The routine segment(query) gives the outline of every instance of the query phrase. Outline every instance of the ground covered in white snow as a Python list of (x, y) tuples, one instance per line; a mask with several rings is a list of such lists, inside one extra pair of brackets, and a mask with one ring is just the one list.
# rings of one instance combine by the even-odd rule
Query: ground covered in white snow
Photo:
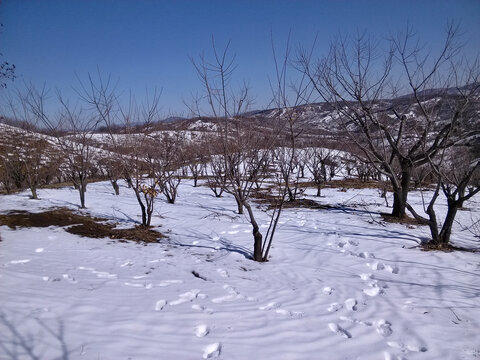
[[(194, 188), (187, 182), (180, 186), (178, 204), (170, 205), (158, 199), (153, 223), (168, 237), (155, 244), (124, 243), (107, 239), (91, 239), (70, 234), (58, 227), (12, 229), (0, 226), (0, 359), (200, 359), (204, 358), (245, 359), (475, 359), (480, 357), (480, 269), (478, 253), (421, 251), (416, 245), (428, 235), (428, 228), (382, 223), (378, 211), (387, 211), (375, 189), (349, 190), (325, 189), (321, 202), (340, 206), (330, 210), (286, 209), (279, 226), (269, 262), (261, 264), (248, 259), (252, 244), (251, 228), (246, 218), (235, 214), (236, 203), (228, 196), (218, 199), (205, 187)], [(88, 185), (87, 204), (89, 214), (114, 219), (126, 228), (138, 221), (139, 209), (132, 191), (123, 186), (117, 198), (107, 182)], [(0, 197), (0, 214), (12, 210), (42, 211), (56, 206), (77, 207), (78, 195), (74, 189), (39, 190), (40, 201), (30, 200), (27, 192)], [(463, 244), (474, 241), (473, 235), (456, 224), (453, 240)], [(480, 207), (478, 196), (459, 217), (465, 224)], [(262, 229), (266, 230), (269, 217), (257, 210)], [(419, 194), (412, 193), (410, 197), (420, 203)]]

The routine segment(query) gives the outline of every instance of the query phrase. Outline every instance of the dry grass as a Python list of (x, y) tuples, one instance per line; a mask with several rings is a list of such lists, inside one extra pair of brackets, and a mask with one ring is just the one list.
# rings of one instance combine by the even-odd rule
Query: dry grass
[(140, 226), (130, 229), (116, 229), (115, 224), (105, 223), (106, 219), (91, 217), (87, 215), (77, 214), (66, 208), (58, 208), (56, 209), (38, 213), (32, 213), (25, 211), (15, 211), (0, 215), (0, 225), (6, 225), (13, 229), (20, 227), (42, 227), (55, 226), (64, 227), (67, 232), (78, 235), (91, 238), (106, 238), (122, 240), (128, 240), (147, 243), (158, 242), (159, 238), (165, 237), (160, 233), (151, 229)]
[(421, 250), (426, 251), (434, 251), (449, 252), (458, 251), (475, 253), (479, 253), (480, 251), (479, 249), (475, 249), (469, 248), (459, 247), (449, 244), (425, 243), (420, 246)]
[(391, 215), (393, 214), (386, 213), (382, 213), (380, 214), (385, 222), (393, 223), (397, 223), (407, 225), (426, 225), (425, 222), (420, 221), (407, 215), (401, 218)]

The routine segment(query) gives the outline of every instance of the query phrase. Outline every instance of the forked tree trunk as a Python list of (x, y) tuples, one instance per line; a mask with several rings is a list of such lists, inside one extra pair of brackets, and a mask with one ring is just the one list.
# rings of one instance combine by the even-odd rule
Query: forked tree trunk
[(237, 207), (237, 211), (239, 215), (244, 214), (243, 205), (242, 201), (239, 199), (238, 195), (234, 195), (235, 201), (236, 199)]
[(252, 226), (253, 227), (252, 232), (254, 239), (254, 245), (253, 260), (258, 262), (262, 262), (264, 261), (262, 251), (262, 235), (259, 230), (259, 227), (255, 219), (253, 212), (249, 203), (248, 202), (244, 202), (245, 208), (246, 208), (249, 215), (250, 222)]

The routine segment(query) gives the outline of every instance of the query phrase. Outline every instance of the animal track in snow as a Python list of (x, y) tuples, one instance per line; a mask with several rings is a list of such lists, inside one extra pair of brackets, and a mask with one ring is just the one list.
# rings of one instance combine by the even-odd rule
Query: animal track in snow
[(343, 306), (342, 304), (335, 302), (333, 303), (331, 303), (329, 307), (326, 309), (330, 312), (335, 312), (341, 309)]
[(227, 271), (227, 270), (219, 268), (218, 267), (217, 271), (221, 277), (222, 276), (224, 278), (228, 278), (229, 276), (228, 272)]
[(214, 313), (213, 309), (209, 308), (206, 308), (205, 306), (197, 304), (193, 304), (192, 307), (193, 310), (200, 311), (210, 314), (212, 314)]
[(340, 316), (339, 319), (343, 321), (346, 321), (352, 323), (357, 323), (362, 325), (367, 326), (369, 327), (373, 325), (372, 322), (368, 321), (366, 321), (355, 319), (348, 317), (344, 316)]
[(220, 355), (222, 347), (221, 343), (217, 342), (218, 343), (213, 343), (206, 346), (204, 349), (203, 359), (208, 359), (217, 357)]
[(276, 313), (282, 315), (293, 317), (300, 317), (304, 316), (304, 314), (303, 312), (299, 312), (295, 311), (293, 312), (285, 309), (279, 308), (275, 310)]
[(323, 289), (323, 293), (330, 295), (334, 290), (334, 288), (330, 287), (326, 286), (328, 287), (324, 287)]
[(182, 304), (186, 302), (190, 302), (191, 301), (197, 297), (200, 291), (201, 290), (196, 289), (192, 289), (192, 290), (186, 292), (179, 295), (179, 299), (171, 302), (168, 304), (173, 306)]
[(394, 266), (393, 267), (389, 265), (385, 265), (385, 267), (384, 267), (386, 271), (391, 272), (389, 273), (397, 274), (399, 271), (398, 267)]
[(194, 332), (197, 337), (204, 337), (209, 334), (210, 330), (208, 326), (204, 324), (200, 324), (202, 325), (198, 325), (194, 328)]
[(356, 311), (357, 309), (357, 300), (352, 298), (348, 298), (350, 299), (345, 300), (345, 308), (351, 311)]
[(406, 344), (393, 341), (389, 341), (391, 342), (387, 342), (387, 345), (393, 348), (399, 349), (400, 351), (405, 352), (411, 351), (412, 352), (426, 352), (428, 349), (426, 347), (422, 347), (412, 344)]
[(359, 274), (360, 278), (365, 281), (369, 280), (373, 278), (373, 274), (369, 273), (361, 273), (363, 274)]
[(377, 286), (376, 285), (374, 286), (370, 286), (372, 287), (363, 290), (364, 293), (369, 296), (374, 297), (384, 292), (383, 291), (383, 290)]
[(384, 268), (384, 264), (380, 262), (375, 262), (371, 263), (367, 263), (366, 265), (373, 270), (383, 270)]
[(275, 302), (271, 302), (266, 305), (262, 306), (259, 307), (259, 310), (270, 310), (275, 309), (280, 307), (280, 304), (279, 304)]
[(358, 254), (358, 257), (367, 259), (368, 258), (375, 258), (374, 254), (367, 252), (362, 252)]
[(155, 307), (155, 311), (160, 311), (164, 308), (167, 303), (167, 301), (163, 299), (157, 301)]
[(373, 270), (384, 270), (391, 273), (396, 274), (400, 271), (399, 270), (398, 267), (384, 264), (385, 263), (378, 262), (374, 262), (372, 263), (367, 263), (366, 265)]
[(328, 326), (331, 331), (340, 335), (346, 338), (351, 338), (352, 336), (348, 331), (342, 328), (342, 327), (335, 323), (329, 323)]
[(386, 337), (390, 336), (393, 332), (391, 328), (391, 323), (383, 319), (381, 319), (375, 322), (376, 331), (381, 335), (381, 336)]
[(62, 277), (68, 281), (75, 284), (76, 282), (77, 284), (77, 282), (74, 277), (71, 276), (67, 274), (63, 274)]
[(228, 293), (228, 295), (223, 296), (215, 298), (211, 300), (214, 303), (220, 303), (225, 302), (234, 301), (238, 299), (245, 299), (245, 296), (237, 292), (232, 286), (228, 285), (224, 285), (223, 287)]

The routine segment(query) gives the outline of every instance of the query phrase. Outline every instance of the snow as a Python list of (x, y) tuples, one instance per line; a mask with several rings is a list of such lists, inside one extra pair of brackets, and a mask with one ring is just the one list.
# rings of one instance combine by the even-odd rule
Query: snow
[[(12, 229), (0, 226), (0, 359), (7, 359), (203, 359), (477, 359), (480, 355), (480, 271), (478, 254), (463, 252), (424, 252), (415, 247), (429, 233), (425, 227), (408, 228), (400, 224), (380, 224), (379, 211), (388, 211), (375, 189), (324, 190), (321, 203), (339, 205), (331, 210), (285, 209), (268, 263), (255, 263), (247, 258), (252, 248), (251, 228), (246, 218), (235, 214), (236, 204), (229, 195), (216, 199), (206, 187), (194, 188), (190, 182), (183, 182), (179, 189), (178, 204), (171, 205), (158, 198), (153, 224), (169, 238), (150, 245), (79, 237), (57, 227)], [(139, 220), (139, 210), (132, 191), (122, 184), (120, 196), (115, 196), (108, 182), (88, 184), (86, 204), (91, 215), (112, 218), (126, 228)], [(0, 213), (15, 210), (41, 211), (57, 206), (78, 207), (78, 194), (75, 189), (39, 189), (40, 201), (30, 200), (27, 192), (0, 197)], [(479, 207), (478, 196), (459, 213), (459, 222), (464, 224)], [(454, 241), (472, 242), (474, 236), (455, 225)], [(259, 224), (266, 231), (268, 217), (257, 208)], [(409, 197), (416, 206), (421, 206), (421, 194), (413, 192)]]

